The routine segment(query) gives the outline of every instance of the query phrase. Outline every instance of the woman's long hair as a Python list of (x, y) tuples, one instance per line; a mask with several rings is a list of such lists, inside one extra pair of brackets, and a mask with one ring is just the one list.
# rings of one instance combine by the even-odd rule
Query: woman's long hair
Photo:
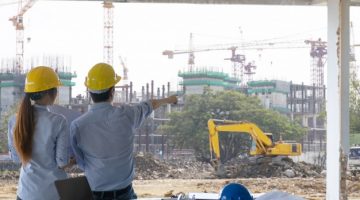
[(22, 163), (25, 164), (31, 159), (32, 149), (33, 138), (35, 126), (34, 113), (30, 98), (31, 98), (31, 94), (27, 93), (26, 93), (20, 105), (19, 110), (17, 116), (15, 128), (14, 133), (14, 144)]
[(53, 98), (55, 98), (57, 93), (57, 88), (53, 88), (48, 90), (40, 92), (32, 93), (25, 93), (25, 96), (22, 101), (18, 111), (17, 116), (16, 123), (14, 131), (14, 145), (23, 165), (30, 161), (32, 155), (32, 151), (33, 139), (35, 128), (35, 124), (34, 109), (31, 103), (31, 100), (40, 100), (45, 94), (49, 94)]

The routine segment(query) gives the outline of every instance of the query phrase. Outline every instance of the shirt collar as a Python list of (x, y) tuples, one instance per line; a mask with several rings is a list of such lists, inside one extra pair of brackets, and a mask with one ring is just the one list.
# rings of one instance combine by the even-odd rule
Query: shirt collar
[(34, 104), (34, 107), (38, 109), (43, 110), (49, 111), (49, 110), (48, 106), (44, 105), (42, 105)]
[(90, 110), (95, 110), (104, 108), (112, 106), (111, 105), (111, 103), (109, 102), (101, 102), (99, 103), (93, 103), (95, 104), (91, 105)]

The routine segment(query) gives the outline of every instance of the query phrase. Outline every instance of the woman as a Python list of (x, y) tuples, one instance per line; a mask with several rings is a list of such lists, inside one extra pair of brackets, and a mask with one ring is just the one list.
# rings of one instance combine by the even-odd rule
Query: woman
[(57, 87), (61, 85), (59, 78), (53, 69), (49, 67), (39, 66), (31, 70), (27, 75), (25, 83), (25, 94), (17, 114), (14, 132), (14, 146), (22, 164), (18, 186), (17, 197), (18, 200), (54, 200), (59, 199), (54, 183), (55, 180), (68, 178), (63, 168), (68, 165), (68, 157), (67, 153), (68, 141), (68, 128), (66, 119), (62, 116), (48, 111), (47, 106), (53, 104), (57, 95)]

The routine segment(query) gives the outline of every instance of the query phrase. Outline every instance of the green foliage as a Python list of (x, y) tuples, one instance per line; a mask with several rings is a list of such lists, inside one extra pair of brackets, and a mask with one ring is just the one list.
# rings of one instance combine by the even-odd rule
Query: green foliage
[(355, 72), (354, 71), (351, 75), (350, 80), (350, 96), (349, 101), (350, 123), (350, 133), (353, 134), (359, 134), (360, 132), (360, 81), (358, 80)]
[[(261, 106), (260, 101), (255, 97), (249, 97), (239, 92), (233, 91), (223, 91), (215, 93), (207, 89), (202, 95), (191, 95), (187, 96), (183, 110), (180, 112), (174, 112), (170, 115), (171, 121), (161, 128), (163, 131), (170, 136), (173, 143), (177, 148), (190, 148), (195, 150), (197, 158), (201, 159), (208, 160), (210, 156), (209, 149), (209, 141), (208, 136), (207, 121), (212, 118), (217, 119), (224, 119), (240, 121), (249, 121), (255, 123), (265, 132), (272, 132), (275, 140), (280, 139), (280, 133), (284, 140), (296, 140), (302, 137), (305, 131), (298, 123), (292, 122), (286, 117), (275, 111), (268, 110)], [(240, 153), (248, 153), (251, 142), (248, 134), (220, 134), (221, 155), (224, 160), (230, 159)]]
[(17, 106), (13, 105), (15, 106), (10, 107), (8, 111), (2, 116), (0, 130), (0, 152), (3, 153), (8, 152), (8, 144), (7, 131), (9, 118), (14, 114), (15, 114)]
[(355, 133), (357, 134), (350, 134), (350, 146), (359, 145), (360, 145), (360, 133)]

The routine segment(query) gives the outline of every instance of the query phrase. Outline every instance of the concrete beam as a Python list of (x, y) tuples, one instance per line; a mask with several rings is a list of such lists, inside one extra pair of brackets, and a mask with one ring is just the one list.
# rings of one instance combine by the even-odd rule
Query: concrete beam
[[(234, 4), (255, 5), (314, 5), (316, 6), (321, 5), (325, 5), (327, 4), (327, 0), (113, 0), (114, 3), (177, 3), (198, 4)], [(360, 0), (351, 0), (351, 6), (360, 6)], [(60, 0), (63, 1), (84, 1), (82, 2), (91, 1), (104, 1), (102, 0)], [(58, 0), (46, 0), (49, 1), (60, 1)]]
[(138, 3), (142, 3), (146, 2), (151, 3), (180, 3), (201, 4), (235, 4), (262, 5), (311, 5), (312, 0), (270, 0), (272, 1), (266, 0), (174, 0), (176, 1), (168, 0), (128, 0), (128, 2)]

